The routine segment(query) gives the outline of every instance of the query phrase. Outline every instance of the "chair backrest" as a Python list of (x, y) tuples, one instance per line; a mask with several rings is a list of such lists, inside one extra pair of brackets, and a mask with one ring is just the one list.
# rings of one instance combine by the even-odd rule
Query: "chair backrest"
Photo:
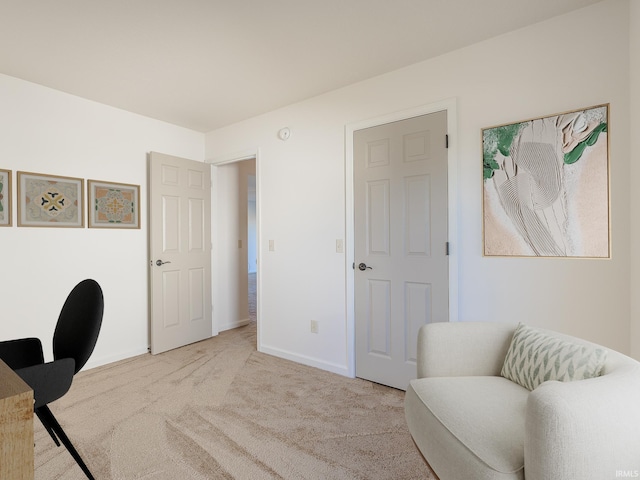
[(83, 367), (91, 355), (96, 344), (102, 321), (104, 306), (102, 289), (95, 280), (87, 279), (76, 285), (67, 298), (62, 308), (53, 336), (53, 351), (55, 359), (70, 358), (75, 359), (75, 374)]

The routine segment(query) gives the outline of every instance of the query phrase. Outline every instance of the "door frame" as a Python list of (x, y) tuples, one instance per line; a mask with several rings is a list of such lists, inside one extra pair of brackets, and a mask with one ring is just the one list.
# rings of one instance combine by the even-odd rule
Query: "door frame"
[(212, 275), (212, 293), (213, 315), (212, 314), (213, 330), (217, 336), (220, 323), (216, 307), (216, 295), (219, 285), (217, 277), (215, 273), (218, 260), (218, 253), (214, 233), (218, 227), (217, 222), (217, 195), (215, 195), (214, 187), (218, 179), (217, 172), (217, 167), (231, 164), (247, 160), (255, 160), (256, 168), (256, 242), (257, 246), (256, 251), (257, 266), (256, 283), (256, 307), (257, 351), (262, 352), (262, 342), (260, 317), (261, 307), (261, 278), (262, 274), (261, 255), (261, 234), (260, 163), (260, 148), (253, 148), (230, 154), (218, 156), (204, 161), (211, 166), (212, 193), (211, 194), (211, 210), (212, 214), (211, 225), (212, 251), (211, 261)]
[(457, 199), (457, 165), (458, 161), (457, 142), (457, 98), (450, 98), (441, 101), (383, 115), (345, 125), (345, 193), (346, 221), (345, 230), (346, 252), (345, 260), (346, 288), (347, 342), (347, 362), (348, 376), (355, 378), (355, 272), (353, 268), (355, 261), (354, 242), (355, 238), (354, 215), (354, 147), (353, 136), (355, 131), (442, 111), (447, 111), (447, 129), (449, 137), (447, 162), (448, 166), (448, 237), (450, 245), (449, 254), (449, 322), (458, 321), (458, 257), (457, 246), (458, 242), (457, 223), (458, 214)]

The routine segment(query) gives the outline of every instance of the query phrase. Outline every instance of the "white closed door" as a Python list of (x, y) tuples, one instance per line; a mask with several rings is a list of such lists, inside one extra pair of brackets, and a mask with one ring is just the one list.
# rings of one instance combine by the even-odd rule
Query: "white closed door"
[(151, 353), (155, 354), (211, 337), (212, 332), (211, 277), (211, 175), (210, 165), (204, 163), (152, 152), (149, 159), (149, 192), (150, 212), (149, 216), (150, 272), (150, 311)]
[(447, 171), (447, 115), (444, 111), (360, 130), (354, 132), (354, 201), (355, 243), (354, 247), (356, 376), (400, 389), (405, 390), (410, 380), (416, 377), (417, 330), (426, 323), (448, 320)]

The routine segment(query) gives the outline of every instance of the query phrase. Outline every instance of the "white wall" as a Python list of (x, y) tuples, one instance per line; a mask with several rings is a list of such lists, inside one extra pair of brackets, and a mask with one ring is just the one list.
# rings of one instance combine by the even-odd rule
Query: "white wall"
[(0, 167), (13, 170), (14, 188), (17, 170), (141, 185), (141, 230), (124, 230), (53, 228), (18, 228), (14, 204), (14, 227), (0, 229), (0, 303), (1, 307), (0, 340), (36, 335), (43, 340), (46, 358), (51, 359), (51, 340), (60, 309), (68, 293), (78, 281), (88, 277), (96, 279), (102, 286), (105, 298), (105, 311), (102, 329), (89, 367), (148, 351), (147, 234), (147, 151), (155, 151), (204, 161), (204, 135), (199, 133), (109, 107), (0, 74)]
[(640, 2), (631, 0), (630, 5), (630, 32), (631, 36), (630, 45), (630, 91), (631, 95), (630, 104), (630, 131), (635, 133), (630, 137), (630, 166), (631, 174), (629, 180), (631, 184), (631, 209), (630, 224), (632, 229), (631, 242), (631, 267), (632, 275), (630, 284), (631, 290), (631, 355), (640, 360), (640, 296), (636, 293), (640, 291), (640, 250), (638, 246), (640, 242), (640, 191), (637, 187), (640, 176), (640, 136), (636, 133), (640, 131)]
[[(463, 320), (522, 321), (585, 337), (640, 358), (640, 298), (633, 294), (640, 286), (640, 253), (629, 248), (640, 240), (640, 193), (629, 183), (640, 174), (635, 158), (640, 154), (640, 137), (629, 135), (640, 127), (640, 38), (640, 5), (626, 0), (608, 0), (597, 5), (406, 68), (207, 134), (202, 134), (85, 100), (0, 74), (0, 167), (13, 170), (17, 170), (141, 184), (141, 230), (22, 228), (14, 227), (0, 229), (0, 302), (3, 312), (0, 328), (0, 340), (33, 335), (43, 338), (48, 359), (51, 355), (50, 340), (59, 310), (69, 290), (82, 278), (93, 277), (104, 287), (106, 306), (103, 328), (90, 366), (145, 352), (148, 344), (146, 153), (153, 150), (200, 161), (249, 150), (259, 151), (261, 316), (262, 350), (345, 374), (348, 368), (345, 256), (335, 252), (335, 241), (346, 237), (344, 125), (456, 96), (458, 108), (458, 169), (459, 239), (452, 239), (459, 252), (459, 317)], [(607, 102), (611, 104), (611, 197), (613, 256), (611, 260), (510, 259), (482, 258), (480, 128)], [(287, 143), (277, 139), (277, 131), (287, 125), (293, 132)], [(309, 319), (319, 320), (320, 334), (310, 334)], [(268, 240), (275, 240), (275, 252), (268, 251)]]
[[(222, 157), (246, 150), (259, 150), (260, 231), (261, 325), (261, 350), (344, 374), (348, 371), (347, 318), (345, 292), (345, 256), (335, 252), (335, 239), (345, 238), (345, 125), (449, 98), (457, 97), (458, 113), (458, 174), (459, 239), (451, 239), (459, 254), (459, 319), (470, 321), (524, 322), (580, 336), (629, 354), (630, 348), (630, 255), (629, 6), (627, 0), (611, 0), (457, 51), (206, 134), (206, 158)], [(612, 259), (606, 260), (487, 258), (482, 257), (481, 128), (603, 103), (611, 103), (611, 193)], [(286, 143), (277, 138), (277, 131), (287, 125), (292, 136)], [(310, 334), (309, 319), (320, 321), (320, 334)], [(268, 251), (268, 240), (275, 240), (275, 252)]]
[(214, 187), (214, 218), (212, 226), (214, 249), (212, 268), (214, 279), (214, 330), (223, 331), (249, 323), (248, 294), (248, 180), (248, 176), (255, 173), (255, 160), (247, 160), (213, 167)]

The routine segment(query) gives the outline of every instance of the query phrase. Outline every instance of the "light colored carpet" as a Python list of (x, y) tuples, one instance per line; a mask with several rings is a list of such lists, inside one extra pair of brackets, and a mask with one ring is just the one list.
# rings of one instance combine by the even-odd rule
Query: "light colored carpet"
[[(256, 352), (255, 323), (223, 333), (217, 337), (156, 356), (144, 355), (80, 373), (66, 396), (50, 406), (97, 479), (191, 480), (200, 479), (429, 479), (435, 478), (413, 444), (405, 423), (403, 408), (404, 393), (359, 379), (351, 379)], [(64, 447), (56, 447), (39, 422), (35, 420), (35, 480), (68, 480), (85, 478)]]

